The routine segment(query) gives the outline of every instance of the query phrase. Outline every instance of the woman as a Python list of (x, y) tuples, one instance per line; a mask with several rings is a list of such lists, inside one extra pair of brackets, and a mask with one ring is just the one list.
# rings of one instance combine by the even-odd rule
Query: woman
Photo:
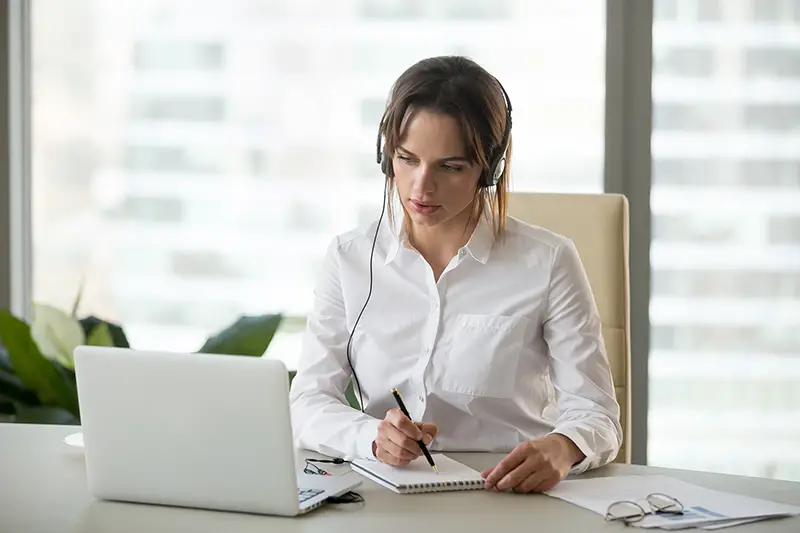
[[(427, 58), (406, 70), (394, 84), (379, 130), (378, 159), (386, 178), (388, 215), (370, 226), (338, 236), (329, 246), (316, 290), (297, 374), (291, 389), (292, 413), (297, 446), (349, 459), (361, 456), (401, 467), (420, 455), (419, 438), (433, 450), (510, 452), (499, 464), (483, 472), (486, 488), (528, 492), (549, 490), (569, 473), (578, 473), (613, 461), (621, 444), (619, 413), (595, 303), (576, 249), (569, 239), (507, 216), (509, 176), (511, 105), (499, 81), (466, 57)], [(353, 377), (362, 411), (351, 408), (343, 395)], [(390, 389), (401, 391), (414, 424), (398, 410)]]

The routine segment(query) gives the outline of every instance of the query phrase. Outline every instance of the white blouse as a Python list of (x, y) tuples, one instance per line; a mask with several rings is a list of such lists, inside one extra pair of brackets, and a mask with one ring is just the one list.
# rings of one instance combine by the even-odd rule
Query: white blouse
[(291, 409), (296, 446), (351, 460), (357, 457), (374, 459), (371, 449), (379, 421), (396, 405), (390, 390), (397, 387), (414, 421), (436, 422), (440, 431), (430, 450), (508, 452), (521, 442), (555, 432), (569, 437), (587, 457), (570, 471), (576, 473), (603, 465), (615, 459), (621, 445), (620, 411), (601, 333), (601, 324), (591, 290), (574, 244), (567, 238), (509, 217), (504, 239), (495, 240), (490, 223), (482, 219), (467, 244), (452, 259), (436, 283), (430, 265), (408, 244), (405, 234), (396, 236), (384, 219), (373, 257), (373, 292), (351, 344), (351, 359), (363, 391), (365, 414), (348, 406), (344, 394), (352, 375), (345, 355), (349, 334), (369, 292), (369, 260), (376, 224), (337, 236), (327, 250), (305, 336), (297, 374), (291, 386)]

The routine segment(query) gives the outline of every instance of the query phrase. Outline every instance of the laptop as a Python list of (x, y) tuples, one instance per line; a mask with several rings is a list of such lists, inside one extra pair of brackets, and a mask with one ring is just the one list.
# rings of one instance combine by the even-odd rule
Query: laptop
[(89, 491), (98, 499), (286, 516), (301, 515), (324, 504), (328, 498), (343, 495), (361, 484), (355, 472), (339, 476), (301, 474), (292, 436), (287, 367), (280, 361), (259, 357), (151, 351), (104, 347), (80, 346), (74, 352), (75, 367)]

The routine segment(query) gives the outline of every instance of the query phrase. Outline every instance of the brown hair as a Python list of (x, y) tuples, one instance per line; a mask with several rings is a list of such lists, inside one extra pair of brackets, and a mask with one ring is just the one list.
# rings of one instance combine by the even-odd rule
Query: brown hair
[[(424, 59), (409, 67), (396, 81), (392, 87), (378, 133), (386, 137), (383, 156), (389, 166), (402, 137), (402, 131), (409, 113), (415, 110), (424, 109), (451, 116), (459, 122), (469, 162), (482, 168), (481, 180), (492, 171), (488, 168), (492, 160), (497, 160), (503, 149), (502, 143), (507, 123), (507, 105), (501, 84), (482, 67), (470, 59), (460, 56), (442, 56)], [(477, 187), (471, 220), (483, 216), (487, 208), (491, 211), (491, 220), (495, 236), (500, 237), (504, 233), (508, 206), (511, 141), (509, 132), (505, 167), (496, 185), (488, 187)], [(396, 188), (392, 172), (387, 173), (391, 193), (387, 199), (390, 221), (392, 197)]]

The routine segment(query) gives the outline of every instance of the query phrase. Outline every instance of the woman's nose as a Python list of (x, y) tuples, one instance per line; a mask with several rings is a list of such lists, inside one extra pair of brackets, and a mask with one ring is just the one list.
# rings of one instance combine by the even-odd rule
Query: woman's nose
[(417, 192), (429, 192), (435, 189), (435, 182), (433, 172), (433, 168), (429, 165), (421, 164), (417, 167), (414, 179), (414, 187)]

